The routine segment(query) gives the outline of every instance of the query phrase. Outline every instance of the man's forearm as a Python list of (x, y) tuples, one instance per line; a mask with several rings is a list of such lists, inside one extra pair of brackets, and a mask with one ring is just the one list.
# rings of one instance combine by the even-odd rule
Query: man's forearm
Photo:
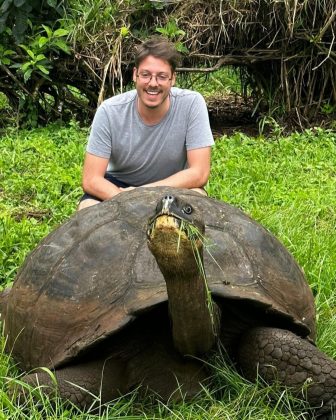
[(151, 183), (144, 185), (148, 187), (153, 186), (169, 186), (179, 188), (189, 188), (187, 189), (196, 188), (202, 188), (206, 183), (208, 179), (208, 173), (200, 173), (199, 169), (193, 168), (189, 168), (178, 172), (164, 179)]
[(100, 177), (94, 177), (88, 180), (83, 180), (83, 188), (85, 192), (98, 198), (101, 200), (107, 200), (120, 193), (122, 191), (118, 187), (109, 181), (104, 178)]

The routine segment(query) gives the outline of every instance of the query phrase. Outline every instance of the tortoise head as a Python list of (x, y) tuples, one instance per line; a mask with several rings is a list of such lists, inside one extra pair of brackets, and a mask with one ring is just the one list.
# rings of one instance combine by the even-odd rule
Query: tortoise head
[(166, 195), (157, 204), (155, 215), (149, 220), (147, 233), (149, 249), (153, 254), (166, 282), (170, 316), (172, 321), (172, 334), (175, 347), (181, 354), (198, 355), (209, 351), (217, 340), (217, 333), (219, 326), (219, 313), (208, 291), (203, 263), (203, 236), (205, 229), (202, 212), (197, 203), (195, 205), (172, 195)]
[(202, 246), (202, 238), (205, 228), (202, 218), (202, 214), (199, 208), (192, 205), (188, 202), (172, 195), (165, 195), (157, 204), (154, 215), (149, 219), (147, 232), (148, 246), (154, 255), (162, 254), (171, 256), (175, 254), (181, 256), (188, 254), (187, 249), (191, 250), (196, 248), (200, 250)]

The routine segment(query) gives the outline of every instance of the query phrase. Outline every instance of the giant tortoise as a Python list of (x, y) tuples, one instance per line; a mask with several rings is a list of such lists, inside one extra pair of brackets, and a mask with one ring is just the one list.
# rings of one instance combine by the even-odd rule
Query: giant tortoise
[[(208, 374), (203, 362), (222, 345), (243, 376), (254, 381), (259, 374), (266, 382), (278, 381), (298, 393), (306, 386), (306, 397), (319, 415), (329, 418), (336, 401), (336, 363), (315, 347), (315, 313), (313, 296), (302, 271), (291, 255), (272, 234), (235, 207), (189, 190), (165, 188), (140, 188), (120, 194), (111, 200), (79, 212), (44, 239), (26, 259), (10, 291), (2, 295), (2, 316), (7, 336), (7, 348), (25, 372), (43, 366), (55, 370), (59, 395), (81, 407), (89, 406), (95, 394), (102, 404), (136, 387), (152, 391), (162, 399), (195, 396)], [(25, 375), (24, 381), (31, 384), (37, 383), (52, 387), (52, 381), (44, 369)]]

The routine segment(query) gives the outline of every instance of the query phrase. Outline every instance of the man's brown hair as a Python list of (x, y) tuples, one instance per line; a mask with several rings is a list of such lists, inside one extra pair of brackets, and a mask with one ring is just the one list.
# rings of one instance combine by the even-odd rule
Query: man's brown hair
[(141, 62), (150, 55), (163, 60), (167, 61), (171, 67), (173, 73), (176, 69), (179, 64), (181, 59), (180, 55), (176, 49), (174, 44), (165, 38), (156, 36), (148, 39), (144, 42), (136, 47), (135, 58), (135, 67), (138, 68)]

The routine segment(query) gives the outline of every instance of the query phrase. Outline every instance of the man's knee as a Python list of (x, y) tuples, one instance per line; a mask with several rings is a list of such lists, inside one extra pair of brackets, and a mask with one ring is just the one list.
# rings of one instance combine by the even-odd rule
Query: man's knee
[(204, 190), (206, 189), (200, 188), (192, 188), (192, 190), (206, 196), (208, 195), (206, 191)]
[(85, 208), (90, 207), (99, 203), (101, 202), (98, 200), (88, 198), (80, 202), (77, 208), (77, 211), (79, 211)]

